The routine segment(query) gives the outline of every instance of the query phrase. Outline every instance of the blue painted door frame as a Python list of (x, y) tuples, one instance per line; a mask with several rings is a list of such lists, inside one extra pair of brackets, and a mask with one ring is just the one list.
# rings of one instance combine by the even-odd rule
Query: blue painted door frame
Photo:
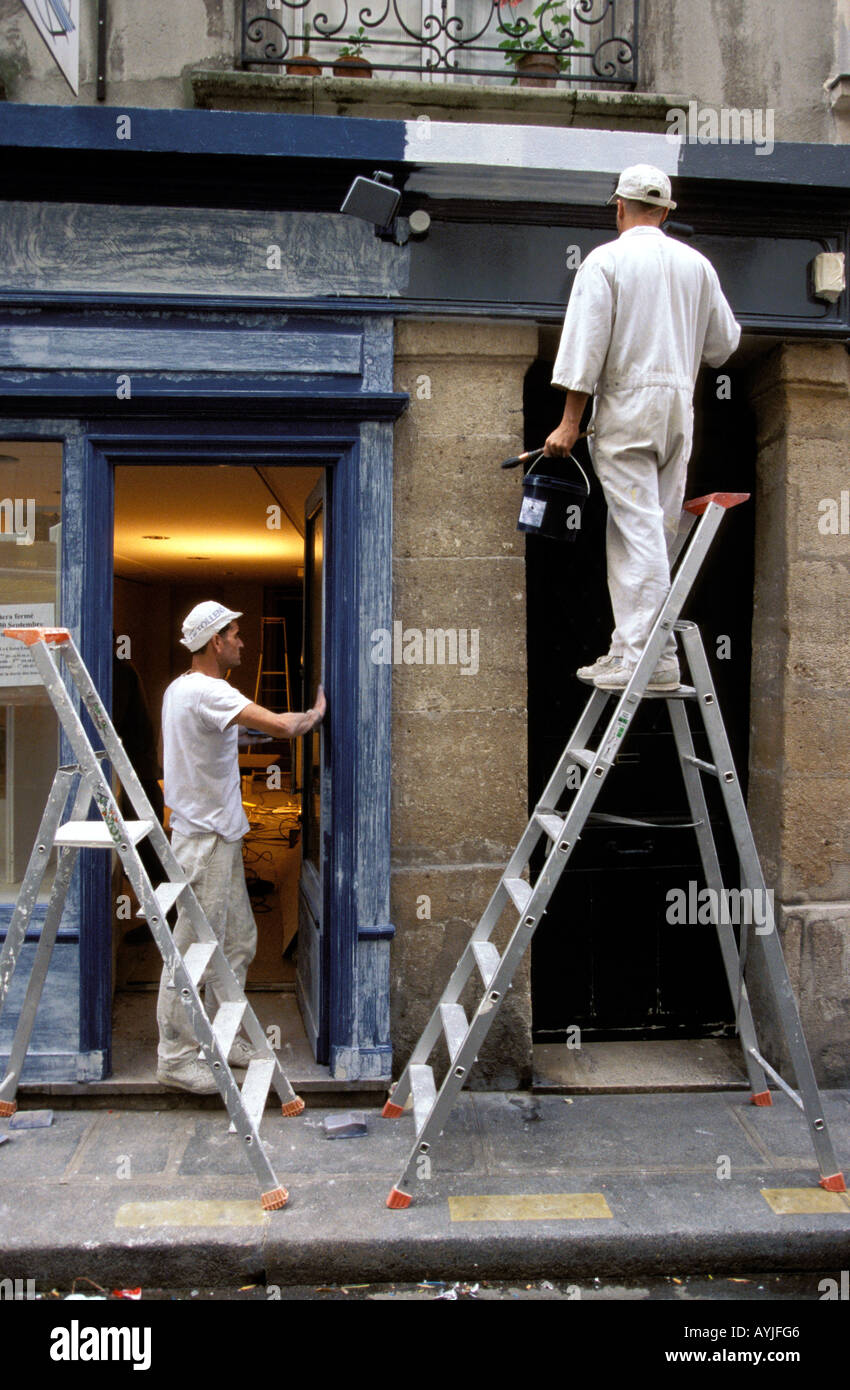
[[(387, 1079), (391, 1069), (389, 1034), (389, 823), (390, 670), (366, 660), (371, 630), (388, 622), (391, 610), (391, 421), (368, 419), (361, 399), (354, 419), (320, 417), (307, 407), (302, 419), (266, 420), (240, 424), (225, 420), (110, 420), (87, 425), (81, 495), (81, 554), (85, 577), (80, 615), (86, 661), (101, 690), (111, 691), (112, 510), (113, 466), (138, 464), (259, 463), (325, 467), (333, 476), (330, 498), (333, 545), (327, 571), (327, 667), (332, 813), (325, 835), (325, 884), (329, 955), (328, 1057), (331, 1073), (343, 1079)], [(107, 1054), (111, 1035), (111, 901), (108, 864), (95, 860), (84, 867), (81, 908), (81, 1046)]]

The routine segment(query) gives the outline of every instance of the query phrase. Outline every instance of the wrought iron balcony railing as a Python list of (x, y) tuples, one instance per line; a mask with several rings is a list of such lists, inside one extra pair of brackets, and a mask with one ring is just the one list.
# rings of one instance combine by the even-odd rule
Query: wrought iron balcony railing
[(528, 81), (521, 75), (531, 59), (536, 70), (535, 85), (555, 83), (575, 88), (612, 87), (633, 88), (637, 83), (639, 0), (270, 0), (242, 0), (242, 66), (288, 68), (309, 56), (315, 73), (333, 69), (341, 56), (360, 57), (367, 69), (391, 76), (441, 83), (472, 80), (489, 86)]

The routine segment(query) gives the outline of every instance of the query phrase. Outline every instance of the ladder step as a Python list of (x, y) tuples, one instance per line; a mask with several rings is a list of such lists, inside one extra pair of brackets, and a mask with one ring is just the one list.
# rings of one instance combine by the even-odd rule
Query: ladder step
[(246, 1000), (239, 1002), (224, 1002), (219, 1006), (212, 1024), (213, 1033), (219, 1043), (226, 1059), (233, 1043), (242, 1021), (247, 1004)]
[[(70, 821), (58, 828), (54, 837), (54, 844), (64, 847), (73, 846), (83, 848), (115, 848), (115, 842), (105, 822), (101, 821)], [(124, 823), (128, 841), (135, 845), (153, 830), (153, 822), (148, 820), (142, 821), (129, 820)]]
[(560, 840), (563, 830), (566, 821), (554, 813), (535, 812), (534, 817), (535, 821), (542, 827), (548, 838), (554, 842)]
[[(184, 883), (165, 882), (161, 884), (153, 891), (162, 917), (164, 919), (188, 884)], [(140, 918), (145, 918), (144, 908), (139, 908), (135, 915)]]
[(440, 1011), (443, 1029), (451, 1061), (453, 1062), (465, 1039), (468, 1029), (467, 1017), (462, 1006), (458, 1004), (440, 1004)]
[(526, 906), (534, 891), (532, 887), (526, 880), (518, 878), (507, 878), (502, 881), (509, 895), (517, 907), (520, 913), (524, 912)]
[(243, 1103), (252, 1121), (258, 1126), (262, 1116), (274, 1072), (275, 1062), (271, 1059), (260, 1058), (253, 1060), (249, 1063), (241, 1090)]
[(431, 1066), (424, 1064), (411, 1064), (410, 1069), (410, 1081), (413, 1100), (414, 1122), (415, 1131), (417, 1136), (421, 1133), (433, 1108), (436, 1098), (436, 1087)]
[(473, 941), (472, 946), (472, 951), (485, 987), (489, 985), (495, 975), (501, 961), (500, 955), (497, 948), (490, 941)]
[(567, 756), (580, 765), (587, 769), (591, 768), (596, 760), (597, 755), (595, 751), (590, 749), (569, 748), (567, 751)]
[(216, 943), (204, 942), (195, 942), (188, 947), (183, 958), (185, 967), (192, 980), (193, 984), (197, 986), (217, 948)]
[(681, 760), (710, 775), (719, 776), (716, 765), (687, 754), (683, 754)]

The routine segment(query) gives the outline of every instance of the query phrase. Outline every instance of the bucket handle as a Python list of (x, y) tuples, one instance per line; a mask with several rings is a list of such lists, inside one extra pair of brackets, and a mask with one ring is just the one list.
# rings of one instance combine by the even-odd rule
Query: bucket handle
[[(537, 465), (544, 456), (543, 448), (520, 456), (515, 459), (508, 460), (502, 464), (503, 468), (516, 466), (521, 462), (531, 459), (531, 463), (524, 475), (525, 478), (530, 477)], [(572, 453), (565, 456), (576, 465), (584, 481), (587, 496), (590, 496), (590, 486), (588, 478), (581, 464)]]
[[(502, 470), (516, 467), (522, 463), (531, 462), (524, 476), (528, 477), (544, 455), (544, 448), (527, 452), (504, 461), (501, 465)], [(572, 453), (566, 456), (575, 464), (582, 476), (589, 498), (590, 492), (590, 483), (582, 466)], [(592, 425), (588, 430), (579, 435), (578, 439), (587, 437), (594, 433)]]

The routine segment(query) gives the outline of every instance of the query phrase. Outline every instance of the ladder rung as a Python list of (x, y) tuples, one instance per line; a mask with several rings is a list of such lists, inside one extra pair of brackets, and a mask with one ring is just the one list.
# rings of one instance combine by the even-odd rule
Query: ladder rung
[(216, 943), (204, 942), (195, 942), (188, 947), (183, 958), (184, 965), (193, 983), (196, 987), (217, 948)]
[(639, 828), (662, 829), (697, 828), (702, 825), (703, 821), (695, 821), (682, 817), (647, 817), (637, 818), (594, 812), (588, 816), (586, 824), (590, 826), (607, 825), (635, 827)]
[(273, 1059), (260, 1058), (253, 1060), (249, 1063), (241, 1090), (242, 1099), (249, 1116), (255, 1125), (259, 1125), (263, 1112), (274, 1072), (275, 1064)]
[(565, 823), (564, 819), (552, 813), (535, 812), (534, 818), (543, 829), (549, 839), (553, 841), (558, 841), (561, 837)]
[(519, 878), (507, 878), (503, 880), (506, 890), (520, 912), (523, 913), (527, 904), (533, 893), (533, 888), (526, 880)]
[(417, 1136), (421, 1133), (433, 1108), (436, 1098), (436, 1088), (432, 1068), (426, 1064), (412, 1064), (410, 1068), (410, 1081), (413, 1100), (414, 1125)]
[(459, 1004), (441, 1004), (440, 1008), (443, 1030), (452, 1063), (461, 1047), (468, 1031), (468, 1023), (464, 1008)]
[(682, 760), (687, 763), (710, 775), (718, 776), (718, 770), (716, 765), (687, 754), (682, 754)]
[[(186, 882), (180, 883), (166, 882), (159, 885), (153, 892), (161, 915), (164, 919), (175, 904), (177, 899), (187, 886)], [(143, 919), (146, 915), (143, 908), (139, 908), (135, 915)]]
[[(115, 842), (105, 822), (101, 821), (70, 821), (59, 827), (54, 835), (54, 844), (61, 846), (74, 846), (84, 848), (115, 848)], [(134, 845), (151, 832), (154, 822), (129, 820), (124, 823), (128, 841)]]
[(580, 765), (587, 769), (591, 768), (596, 760), (597, 755), (595, 751), (590, 749), (577, 749), (571, 748), (567, 750), (567, 756)]
[(247, 1001), (240, 1002), (224, 1002), (219, 1006), (212, 1024), (213, 1033), (219, 1043), (226, 1059), (233, 1043), (242, 1021), (246, 1007)]
[(495, 975), (501, 960), (498, 950), (490, 941), (472, 941), (472, 951), (485, 987), (489, 985)]

